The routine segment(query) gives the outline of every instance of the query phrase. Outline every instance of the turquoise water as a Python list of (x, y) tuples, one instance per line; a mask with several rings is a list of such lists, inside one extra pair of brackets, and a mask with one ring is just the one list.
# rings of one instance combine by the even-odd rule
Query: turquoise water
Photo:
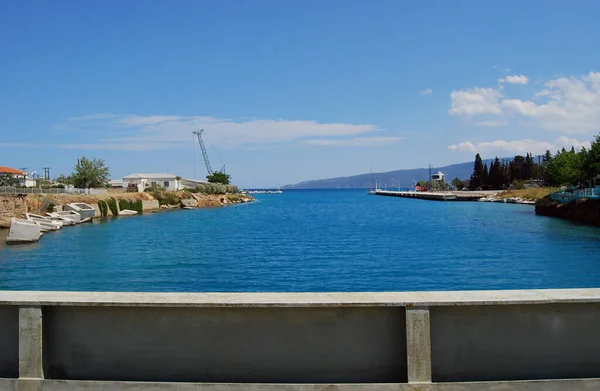
[(533, 206), (486, 203), (456, 203), (369, 196), (362, 190), (325, 190), (321, 191), (287, 191), (280, 195), (257, 195), (257, 203), (210, 209), (172, 211), (146, 215), (103, 220), (46, 234), (37, 245), (0, 246), (0, 290), (183, 291), (380, 291), (600, 287), (600, 230), (555, 219), (535, 216)]

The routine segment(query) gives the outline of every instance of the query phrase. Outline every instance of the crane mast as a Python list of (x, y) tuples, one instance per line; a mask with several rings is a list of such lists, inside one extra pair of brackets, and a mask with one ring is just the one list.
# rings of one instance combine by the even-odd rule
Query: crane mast
[(199, 130), (201, 131), (194, 131), (193, 133), (197, 136), (204, 160), (208, 174), (210, 175), (214, 172), (213, 171), (211, 167), (209, 159), (204, 142), (202, 137), (203, 129)]

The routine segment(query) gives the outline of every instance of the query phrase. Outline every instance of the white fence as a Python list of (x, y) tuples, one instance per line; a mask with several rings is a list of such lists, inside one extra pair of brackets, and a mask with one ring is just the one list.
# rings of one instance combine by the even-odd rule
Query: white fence
[(88, 189), (68, 188), (28, 188), (6, 187), (0, 187), (0, 194), (107, 194), (108, 190), (104, 188), (92, 188)]

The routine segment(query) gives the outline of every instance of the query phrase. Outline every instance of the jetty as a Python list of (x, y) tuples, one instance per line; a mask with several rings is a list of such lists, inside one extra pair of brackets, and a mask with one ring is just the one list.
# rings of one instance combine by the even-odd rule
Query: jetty
[(459, 191), (454, 192), (444, 191), (435, 192), (431, 191), (394, 191), (377, 189), (373, 193), (374, 195), (396, 197), (411, 198), (440, 201), (477, 201), (487, 196), (485, 193), (481, 192), (476, 193)]

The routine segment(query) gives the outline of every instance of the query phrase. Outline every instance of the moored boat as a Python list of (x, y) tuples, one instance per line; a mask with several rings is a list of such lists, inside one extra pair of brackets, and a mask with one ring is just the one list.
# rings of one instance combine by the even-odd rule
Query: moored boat
[(27, 219), (11, 218), (11, 222), (10, 226), (9, 233), (6, 239), (6, 243), (9, 244), (30, 243), (39, 241), (39, 240), (42, 235), (42, 231), (40, 226), (37, 222), (28, 220)]

